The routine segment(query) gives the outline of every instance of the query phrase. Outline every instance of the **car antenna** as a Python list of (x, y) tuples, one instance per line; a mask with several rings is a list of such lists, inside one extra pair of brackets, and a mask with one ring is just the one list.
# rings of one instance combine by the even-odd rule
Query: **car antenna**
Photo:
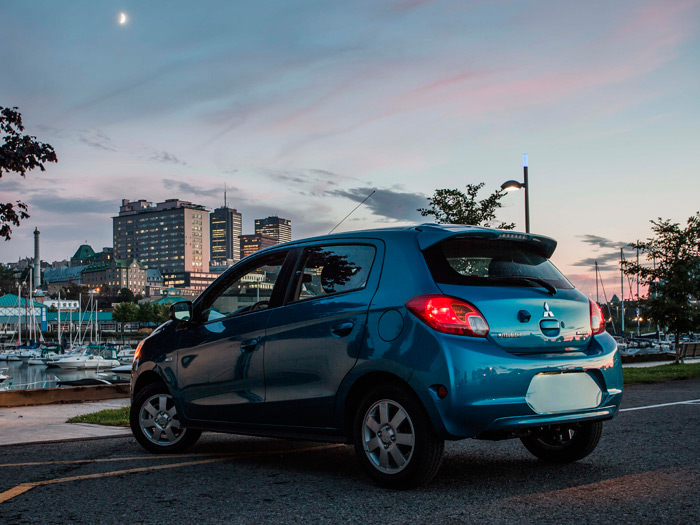
[(374, 190), (361, 202), (349, 213), (334, 227), (327, 233), (330, 234), (341, 224), (365, 202), (374, 194), (376, 190)]

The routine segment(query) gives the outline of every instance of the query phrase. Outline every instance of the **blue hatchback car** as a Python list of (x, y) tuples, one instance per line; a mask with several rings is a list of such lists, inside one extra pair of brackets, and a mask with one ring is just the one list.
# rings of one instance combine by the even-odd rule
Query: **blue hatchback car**
[(571, 462), (589, 455), (600, 441), (602, 422), (615, 416), (622, 398), (622, 370), (616, 343), (606, 331), (601, 309), (575, 288), (549, 261), (557, 242), (543, 236), (467, 226), (426, 224), (419, 226), (343, 233), (286, 243), (251, 255), (230, 268), (193, 302), (185, 301), (171, 306), (171, 319), (140, 343), (133, 363), (131, 427), (138, 442), (152, 452), (177, 452), (193, 445), (203, 430), (352, 443), (365, 470), (379, 485), (407, 489), (428, 482), (439, 469), (444, 440), (519, 438), (531, 453), (546, 461)]

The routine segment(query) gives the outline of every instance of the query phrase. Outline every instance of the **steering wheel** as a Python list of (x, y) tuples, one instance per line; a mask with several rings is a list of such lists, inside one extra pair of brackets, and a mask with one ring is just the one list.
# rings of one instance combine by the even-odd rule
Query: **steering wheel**
[(249, 307), (248, 311), (256, 311), (261, 310), (267, 308), (269, 304), (269, 300), (264, 300), (255, 303), (251, 306)]

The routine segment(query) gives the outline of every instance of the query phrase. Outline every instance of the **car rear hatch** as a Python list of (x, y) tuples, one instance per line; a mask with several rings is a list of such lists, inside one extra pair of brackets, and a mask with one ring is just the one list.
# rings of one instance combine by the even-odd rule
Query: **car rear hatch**
[(495, 344), (512, 353), (553, 353), (582, 350), (589, 345), (591, 334), (589, 301), (548, 261), (556, 245), (554, 240), (532, 235), (474, 229), (438, 238), (422, 248), (427, 264), (437, 285), (444, 294), (468, 301), (482, 313), (489, 326), (488, 338)]

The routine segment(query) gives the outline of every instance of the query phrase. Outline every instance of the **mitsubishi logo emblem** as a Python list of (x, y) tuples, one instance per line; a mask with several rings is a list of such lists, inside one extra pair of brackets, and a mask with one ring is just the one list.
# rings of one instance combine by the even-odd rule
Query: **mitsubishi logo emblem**
[(553, 312), (551, 311), (547, 302), (545, 302), (544, 305), (544, 312), (543, 317), (546, 318), (553, 318), (555, 317)]

